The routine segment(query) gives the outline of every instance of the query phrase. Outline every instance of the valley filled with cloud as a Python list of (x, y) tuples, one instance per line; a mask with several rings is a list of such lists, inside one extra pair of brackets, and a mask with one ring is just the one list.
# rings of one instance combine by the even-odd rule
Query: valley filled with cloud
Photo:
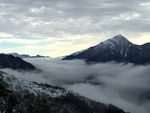
[(81, 60), (78, 60), (64, 61), (59, 58), (53, 59), (48, 58), (34, 59), (29, 59), (25, 59), (25, 60), (35, 65), (39, 70), (31, 72), (29, 71), (24, 72), (22, 71), (17, 71), (9, 69), (3, 69), (2, 71), (15, 76), (18, 78), (20, 78), (31, 81), (35, 81), (39, 83), (47, 83), (63, 87), (69, 90), (96, 101), (101, 102), (108, 104), (112, 103), (114, 105), (132, 113), (148, 113), (149, 111), (150, 99), (149, 94), (150, 96), (150, 90), (149, 86), (150, 76), (149, 77), (150, 71), (150, 66), (148, 65), (138, 65), (119, 63), (112, 62), (108, 63), (104, 63), (88, 64)]

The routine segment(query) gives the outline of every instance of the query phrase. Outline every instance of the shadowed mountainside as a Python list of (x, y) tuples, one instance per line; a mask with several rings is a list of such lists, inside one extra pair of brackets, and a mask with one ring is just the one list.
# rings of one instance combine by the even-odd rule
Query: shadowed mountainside
[(83, 59), (89, 62), (108, 62), (112, 61), (119, 62), (127, 63), (142, 64), (149, 64), (150, 62), (150, 43), (148, 43), (141, 45), (136, 45), (127, 40), (124, 36), (120, 35), (118, 35), (114, 37), (98, 44), (99, 45), (94, 46), (82, 51), (76, 52), (70, 55), (64, 57), (63, 60)]
[(25, 61), (20, 58), (12, 56), (13, 55), (0, 54), (0, 67), (1, 69), (8, 68), (19, 70), (32, 70), (36, 69), (35, 66), (34, 66), (31, 64)]

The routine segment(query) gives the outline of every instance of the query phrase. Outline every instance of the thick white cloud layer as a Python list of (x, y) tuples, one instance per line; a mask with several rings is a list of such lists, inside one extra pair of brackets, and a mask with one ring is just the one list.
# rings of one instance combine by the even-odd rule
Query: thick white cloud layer
[(149, 100), (150, 91), (149, 84), (150, 78), (149, 73), (150, 75), (150, 66), (134, 66), (133, 64), (129, 64), (125, 65), (124, 64), (108, 63), (103, 64), (101, 63), (91, 65), (87, 65), (84, 61), (77, 60), (69, 61), (62, 61), (58, 59), (25, 59), (35, 65), (38, 68), (42, 70), (42, 72), (18, 72), (13, 70), (7, 69), (2, 70), (8, 73), (14, 75), (17, 77), (25, 79), (32, 81), (45, 82), (67, 88), (68, 89), (94, 100), (108, 104), (109, 103), (111, 103), (123, 109), (132, 113), (149, 113), (150, 99)]

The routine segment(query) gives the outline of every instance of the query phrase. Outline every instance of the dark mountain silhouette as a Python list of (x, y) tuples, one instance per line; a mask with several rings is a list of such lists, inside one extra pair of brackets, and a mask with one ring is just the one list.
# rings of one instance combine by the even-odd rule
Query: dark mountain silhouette
[(142, 45), (138, 45), (134, 44), (127, 40), (124, 36), (120, 35), (118, 35), (114, 37), (98, 44), (98, 45), (91, 47), (85, 50), (74, 53), (70, 55), (64, 57), (63, 60), (81, 59), (83, 59), (90, 62), (108, 62), (112, 61), (119, 62), (129, 63), (140, 64), (149, 64), (150, 62), (150, 43), (147, 43)]
[(8, 68), (20, 70), (32, 70), (36, 69), (33, 65), (25, 61), (20, 58), (12, 56), (13, 55), (0, 54), (0, 67), (1, 69), (6, 68)]

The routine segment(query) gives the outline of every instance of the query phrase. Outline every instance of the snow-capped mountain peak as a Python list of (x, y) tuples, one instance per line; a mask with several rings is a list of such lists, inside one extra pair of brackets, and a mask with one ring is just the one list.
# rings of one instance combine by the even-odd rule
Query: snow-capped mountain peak
[(112, 38), (100, 43), (101, 44), (102, 43), (106, 45), (107, 44), (114, 44), (112, 45), (116, 44), (121, 45), (124, 44), (122, 45), (126, 44), (124, 45), (129, 44), (133, 44), (127, 40), (129, 39), (126, 39), (125, 37), (121, 35), (116, 35), (118, 36), (115, 36)]
[(112, 38), (100, 43), (97, 45), (89, 48), (85, 50), (84, 51), (74, 55), (70, 55), (65, 57), (64, 60), (66, 59), (70, 60), (75, 59), (83, 59), (87, 61), (98, 62), (108, 62), (112, 61), (119, 62), (131, 63), (138, 64), (145, 64), (150, 63), (150, 53), (147, 51), (150, 51), (150, 45), (149, 43), (142, 45), (137, 45), (132, 43), (127, 39), (123, 36), (121, 35), (117, 35)]
[[(95, 46), (95, 49), (98, 51), (103, 48), (104, 49), (109, 49), (107, 48), (111, 49), (123, 49), (127, 48), (132, 45), (133, 45), (129, 40), (128, 42), (128, 38), (127, 40), (124, 36), (120, 35), (116, 35), (118, 36), (115, 36), (112, 38), (100, 43), (99, 44)], [(121, 51), (123, 50), (119, 50)]]
[(117, 35), (110, 39), (119, 40), (127, 40), (123, 35), (119, 34), (120, 35)]

